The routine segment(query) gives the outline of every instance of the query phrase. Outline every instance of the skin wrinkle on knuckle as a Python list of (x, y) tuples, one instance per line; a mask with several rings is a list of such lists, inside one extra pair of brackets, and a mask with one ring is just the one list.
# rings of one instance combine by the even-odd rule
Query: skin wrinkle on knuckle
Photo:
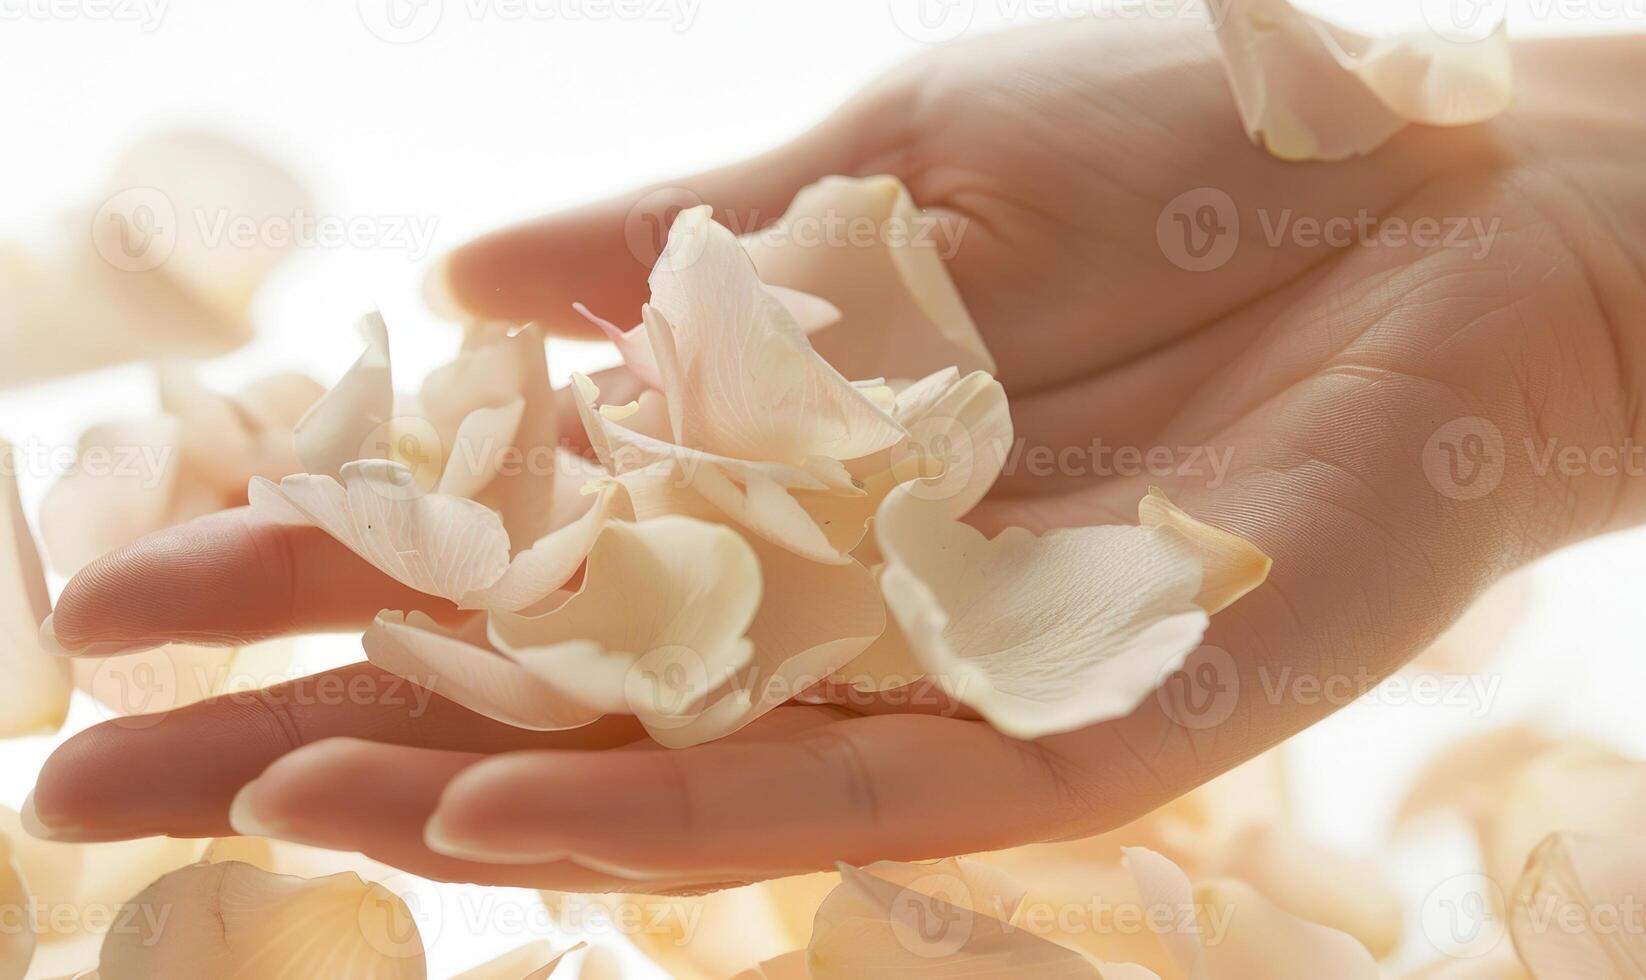
[(823, 731), (808, 735), (796, 743), (796, 748), (807, 756), (812, 764), (831, 776), (832, 798), (838, 800), (848, 812), (866, 818), (876, 829), (883, 825), (883, 814), (876, 773), (853, 733)]

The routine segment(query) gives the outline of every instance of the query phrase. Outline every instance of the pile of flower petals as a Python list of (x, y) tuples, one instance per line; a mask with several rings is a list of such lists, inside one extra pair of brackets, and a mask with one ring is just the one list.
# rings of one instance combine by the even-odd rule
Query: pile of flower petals
[[(432, 375), (415, 398), (396, 398), (384, 323), (366, 318), (367, 352), (297, 425), (294, 440), (308, 473), (251, 483), (252, 507), (280, 519), (319, 527), (401, 584), (480, 613), (464, 628), (444, 629), (419, 612), (384, 611), (364, 638), (371, 661), (499, 721), (544, 731), (586, 724), (607, 713), (635, 714), (659, 743), (681, 747), (722, 737), (829, 677), (880, 690), (929, 678), (1009, 735), (1028, 738), (1079, 728), (1130, 712), (1197, 644), (1210, 615), (1263, 581), (1269, 561), (1247, 541), (1198, 522), (1155, 494), (1141, 505), (1141, 526), (1077, 528), (1037, 536), (1016, 528), (990, 539), (961, 522), (1001, 475), (1014, 433), (1003, 387), (985, 372), (938, 365), (922, 378), (846, 378), (812, 346), (807, 330), (873, 330), (862, 284), (878, 281), (898, 331), (928, 331), (934, 351), (972, 350), (971, 360), (992, 364), (937, 257), (908, 235), (795, 251), (769, 241), (743, 243), (701, 207), (680, 213), (650, 279), (651, 297), (631, 331), (608, 326), (637, 376), (657, 384), (626, 405), (605, 403), (591, 378), (573, 376), (576, 408), (598, 466), (561, 448), (539, 331), (474, 325), (456, 361)], [(919, 215), (896, 181), (832, 179), (802, 193), (795, 207), (910, 222)], [(762, 279), (750, 251), (801, 280), (818, 295)], [(834, 266), (853, 283), (837, 287), (854, 312), (835, 325)], [(930, 310), (950, 319), (940, 323), (907, 311)], [(890, 346), (918, 350), (918, 336)]]

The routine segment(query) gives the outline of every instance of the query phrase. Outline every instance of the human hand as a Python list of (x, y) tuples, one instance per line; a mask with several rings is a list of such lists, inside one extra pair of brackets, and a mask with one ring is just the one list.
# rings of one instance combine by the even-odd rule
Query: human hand
[[(1522, 97), (1512, 114), (1467, 131), (1408, 130), (1370, 158), (1331, 165), (1281, 164), (1246, 142), (1208, 31), (1184, 24), (1086, 23), (1000, 36), (941, 51), (899, 70), (796, 143), (746, 164), (681, 182), (739, 230), (778, 217), (796, 189), (826, 173), (895, 173), (921, 204), (967, 219), (949, 268), (999, 364), (1024, 452), (973, 519), (989, 530), (1128, 521), (1147, 484), (1160, 484), (1192, 514), (1248, 537), (1276, 560), (1268, 585), (1217, 617), (1183, 682), (1211, 674), (1209, 715), (1165, 690), (1124, 720), (1025, 744), (969, 719), (836, 705), (789, 705), (724, 741), (673, 752), (650, 746), (624, 718), (557, 735), (519, 732), (437, 700), (415, 718), (369, 666), (338, 672), (364, 695), (320, 704), (313, 679), (184, 709), (144, 729), (107, 724), (70, 740), (46, 767), (35, 800), (37, 818), (70, 839), (229, 833), (229, 805), (244, 784), (237, 827), (370, 855), (429, 877), (558, 888), (643, 891), (706, 887), (853, 862), (931, 857), (1096, 833), (1136, 816), (1311, 724), (1400, 666), (1499, 574), (1548, 550), (1639, 519), (1640, 503), (1628, 485), (1596, 475), (1541, 472), (1519, 448), (1527, 438), (1590, 451), (1637, 438), (1638, 327), (1646, 307), (1646, 186), (1628, 169), (1646, 148), (1625, 88), (1638, 40), (1562, 41), (1522, 46), (1516, 65)], [(54, 622), (64, 643), (236, 642), (296, 630), (362, 628), (381, 607), (454, 612), (388, 581), (318, 531), (261, 524), (236, 511), (153, 536), (92, 566), (65, 589)], [(443, 300), (468, 312), (581, 330), (568, 304), (631, 312), (645, 299), (645, 269), (624, 232), (636, 195), (481, 239), (451, 259)], [(1291, 220), (1372, 217), (1384, 223), (1477, 218), (1494, 232), (1450, 244), (1311, 243), (1297, 227), (1268, 239), (1290, 208)], [(1222, 266), (1197, 273), (1192, 240), (1172, 240), (1174, 199), (1206, 186), (1224, 192), (1241, 219), (1238, 242)], [(1446, 446), (1494, 430), (1505, 440), (1491, 492), (1447, 465)], [(1171, 470), (1115, 473), (1088, 446), (1166, 448)], [(1305, 698), (1279, 683), (1348, 680), (1346, 697)], [(1031, 448), (1082, 451), (1074, 463), (1035, 473)]]

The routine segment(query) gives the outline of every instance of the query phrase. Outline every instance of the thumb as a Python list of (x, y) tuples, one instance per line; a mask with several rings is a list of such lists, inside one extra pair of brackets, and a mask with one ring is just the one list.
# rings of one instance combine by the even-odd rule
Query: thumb
[(435, 267), (425, 285), (426, 302), (440, 315), (456, 320), (487, 318), (540, 323), (548, 332), (569, 336), (599, 336), (571, 307), (575, 301), (627, 325), (623, 317), (635, 315), (647, 297), (647, 277), (665, 243), (671, 222), (680, 211), (703, 203), (715, 207), (715, 219), (741, 235), (776, 222), (799, 189), (827, 175), (854, 172), (864, 141), (861, 135), (844, 133), (847, 123), (833, 119), (792, 142), (749, 160), (492, 232), (458, 248)]

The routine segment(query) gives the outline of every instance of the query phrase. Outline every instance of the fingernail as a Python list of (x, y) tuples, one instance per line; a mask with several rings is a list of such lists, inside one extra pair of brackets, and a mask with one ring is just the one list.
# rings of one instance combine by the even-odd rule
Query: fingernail
[(450, 321), (461, 322), (472, 318), (458, 301), (451, 283), (451, 261), (449, 255), (439, 259), (424, 278), (422, 289), (423, 300), (428, 308), (441, 318)]
[(513, 852), (497, 849), (483, 843), (459, 838), (453, 834), (448, 824), (437, 810), (425, 825), (424, 843), (431, 851), (448, 857), (481, 863), (506, 864), (536, 864), (547, 863), (567, 859), (567, 854), (562, 851)]
[(40, 819), (32, 790), (19, 810), (19, 823), (26, 834), (39, 840), (59, 842), (75, 842), (75, 834), (67, 829), (49, 827)]
[(232, 801), (228, 817), (230, 825), (240, 836), (280, 838), (280, 832), (261, 820), (255, 813), (251, 801), (251, 796), (257, 785), (255, 780), (242, 787)]
[(163, 643), (98, 641), (76, 648), (68, 648), (57, 639), (54, 627), (54, 613), (49, 613), (39, 626), (38, 643), (44, 651), (60, 657), (105, 657), (143, 652), (167, 645)]

